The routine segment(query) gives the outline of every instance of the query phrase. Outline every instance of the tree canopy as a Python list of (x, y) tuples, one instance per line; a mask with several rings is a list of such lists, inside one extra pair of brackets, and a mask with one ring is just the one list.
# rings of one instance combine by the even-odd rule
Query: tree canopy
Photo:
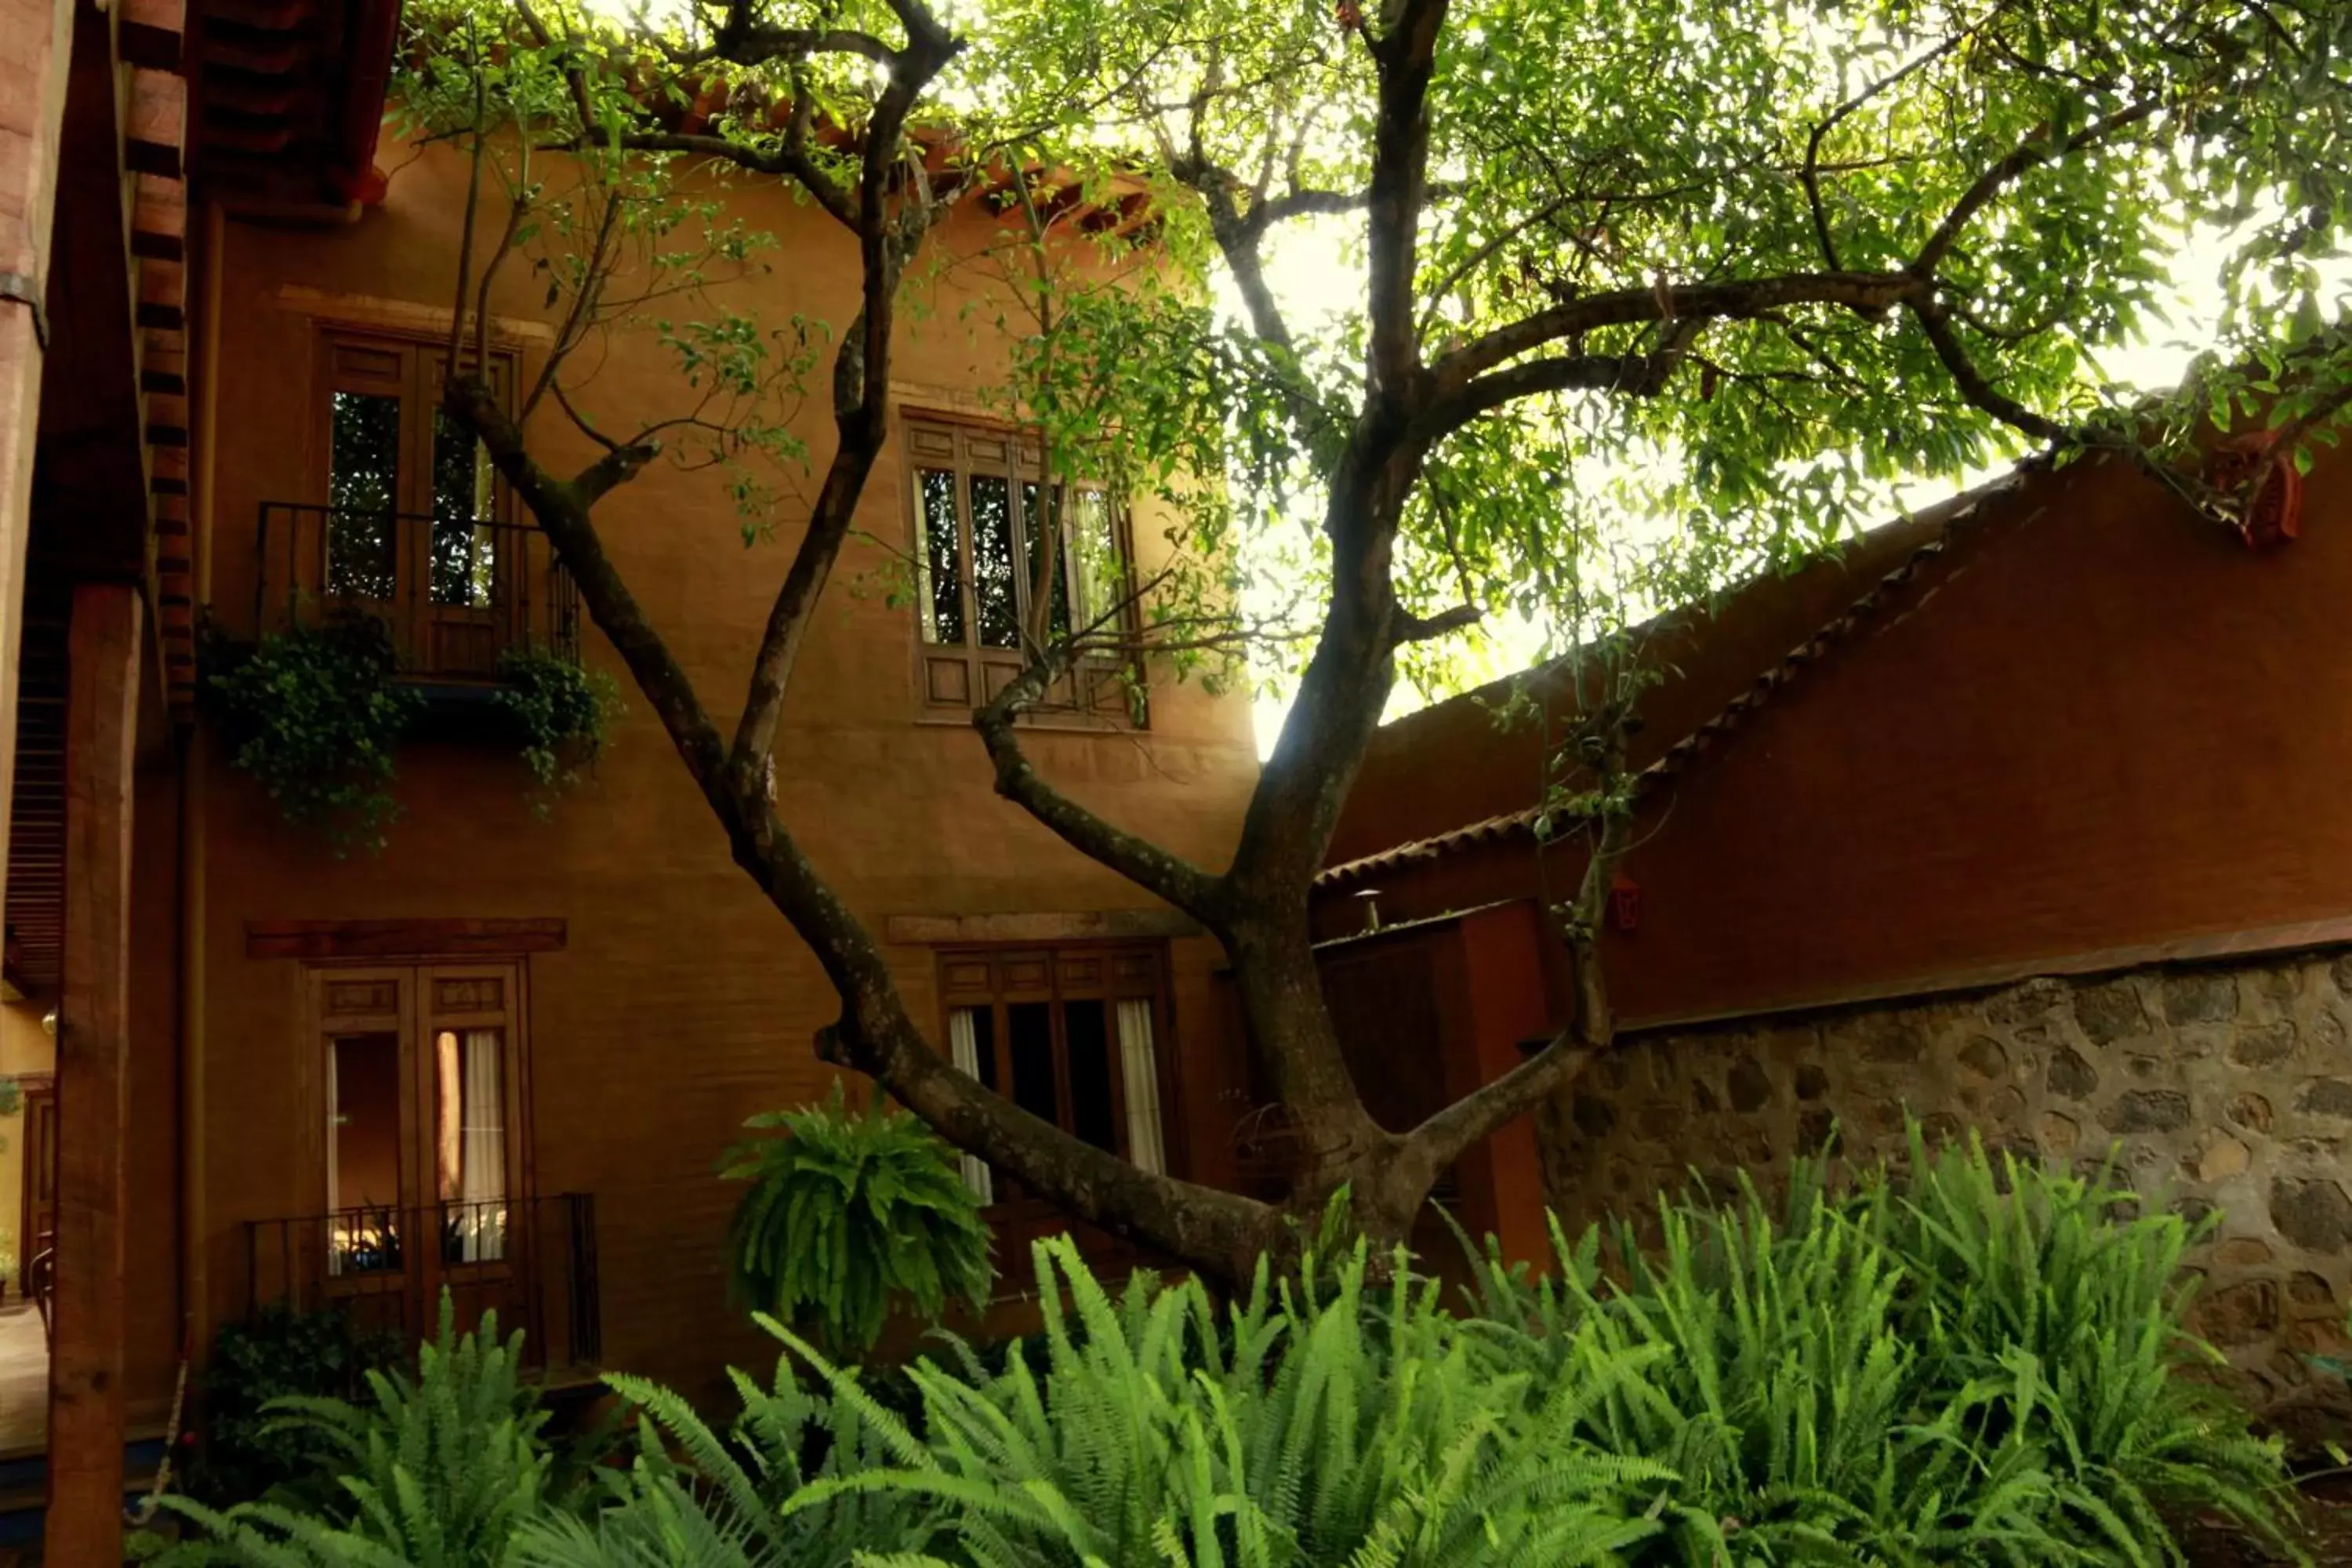
[[(1580, 977), (1577, 1013), (1552, 1047), (1407, 1133), (1378, 1128), (1354, 1092), (1318, 990), (1306, 923), (1309, 885), (1401, 663), (1442, 664), (1482, 616), (1510, 607), (1582, 637), (1810, 552), (1876, 518), (1891, 479), (1951, 477), (2026, 452), (2137, 463), (2221, 526), (2238, 521), (2249, 491), (2336, 434), (2352, 397), (2352, 333), (2323, 281), (2352, 216), (2352, 9), (2330, 0), (1393, 0), (1269, 6), (1228, 0), (1005, 0), (951, 16), (919, 0), (713, 0), (619, 16), (568, 0), (444, 0), (422, 13), (403, 99), (418, 132), (467, 146), (503, 240), (457, 258), (449, 410), (473, 426), (563, 559), (753, 876), (827, 968), (845, 1007), (819, 1050), (873, 1075), (951, 1140), (1096, 1221), (1211, 1267), (1231, 1268), (1280, 1231), (1276, 1210), (1121, 1167), (957, 1074), (906, 1013), (876, 942), (802, 851), (770, 788), (782, 696), (887, 430), (893, 328), (945, 270), (992, 268), (1013, 366), (995, 398), (1040, 435), (1045, 467), (1165, 498), (1174, 549), (1129, 623), (1025, 628), (1030, 669), (975, 720), (1000, 792), (1085, 853), (1199, 920), (1228, 950), (1254, 1045), (1301, 1147), (1294, 1213), (1349, 1188), (1370, 1228), (1393, 1235), (1460, 1150), (1568, 1081), (1613, 1039), (1597, 943), (1599, 901), (1633, 805), (1619, 762), (1638, 682), (1608, 682), (1563, 754), (1565, 823), (1591, 842), (1584, 886), (1558, 913)], [(1195, 867), (1073, 803), (1023, 753), (1018, 717), (1085, 647), (1107, 644), (1163, 672), (1265, 648), (1299, 690), (1226, 867)], [(752, 538), (788, 556), (734, 734), (727, 738), (602, 551), (593, 509), (646, 463), (678, 457), (730, 469)], [(761, 250), (728, 210), (728, 183), (778, 180), (835, 220), (864, 279), (854, 320), (779, 322), (680, 304)], [(2161, 400), (2106, 383), (2098, 358), (2151, 328), (2172, 256), (2189, 234), (2226, 235), (2226, 317), (2187, 387)], [(499, 406), (460, 341), (509, 253), (531, 257), (563, 326), (520, 417)], [(642, 431), (606, 430), (565, 375), (579, 343), (634, 323), (677, 349), (686, 414)], [(1293, 320), (1266, 278), (1268, 245), (1308, 222), (1344, 237), (1328, 298)], [(543, 403), (593, 437), (604, 455), (575, 475), (550, 471), (530, 418)], [(775, 409), (809, 383), (828, 388), (833, 451), (802, 452)], [(2256, 440), (2249, 480), (2219, 485), (2197, 454), (2211, 423)], [(941, 222), (967, 205), (996, 217), (992, 243), (945, 247)], [(813, 499), (780, 509), (761, 469), (811, 464)], [(1277, 576), (1276, 613), (1258, 614), (1250, 572)]]

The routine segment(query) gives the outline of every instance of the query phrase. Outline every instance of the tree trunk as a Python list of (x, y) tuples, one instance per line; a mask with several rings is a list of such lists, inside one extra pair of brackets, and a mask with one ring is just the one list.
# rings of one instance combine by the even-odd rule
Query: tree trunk
[(1322, 989), (1304, 908), (1242, 928), (1229, 943), (1246, 1036), (1298, 1146), (1292, 1187), (1281, 1207), (1292, 1228), (1313, 1237), (1329, 1204), (1345, 1191), (1350, 1222), (1381, 1254), (1406, 1240), (1436, 1173), (1416, 1144), (1380, 1126), (1367, 1111), (1347, 1064)]

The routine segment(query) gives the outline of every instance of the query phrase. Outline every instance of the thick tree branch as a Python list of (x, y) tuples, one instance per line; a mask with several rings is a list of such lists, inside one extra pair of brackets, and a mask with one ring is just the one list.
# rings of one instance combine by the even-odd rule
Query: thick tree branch
[(1612, 290), (1570, 299), (1484, 334), (1442, 357), (1431, 369), (1438, 396), (1453, 395), (1481, 374), (1549, 344), (1601, 328), (1661, 321), (1760, 319), (1794, 305), (1821, 304), (1842, 308), (1868, 320), (1878, 320), (1899, 305), (1931, 297), (1934, 284), (1909, 271), (1794, 273), (1727, 282)]
[(1107, 822), (1047, 784), (1026, 756), (1017, 740), (1015, 716), (1039, 701), (1049, 686), (1070, 669), (1072, 660), (1057, 648), (1033, 659), (994, 699), (975, 712), (972, 721), (993, 763), (996, 794), (1018, 805), (1075, 848), (1217, 931), (1224, 925), (1222, 881), (1147, 840)]
[(857, 197), (818, 165), (808, 151), (805, 141), (788, 132), (772, 147), (763, 148), (715, 134), (659, 132), (629, 132), (622, 138), (622, 146), (627, 151), (686, 153), (728, 162), (750, 173), (791, 178), (802, 185), (825, 212), (855, 233), (860, 225)]
[(766, 779), (783, 701), (814, 608), (847, 537), (871, 468), (887, 438), (890, 357), (898, 291), (905, 265), (922, 241), (933, 216), (929, 202), (917, 202), (894, 214), (891, 194), (907, 121), (921, 92), (962, 47), (931, 19), (919, 0), (891, 0), (909, 31), (907, 47), (894, 56), (891, 72), (866, 129), (855, 223), (860, 251), (862, 289), (859, 310), (835, 355), (833, 406), (838, 442), (807, 526), (763, 629), (733, 744), (730, 764), (742, 789)]
[(1483, 617), (1483, 608), (1475, 603), (1466, 601), (1432, 616), (1423, 616), (1399, 611), (1392, 637), (1398, 646), (1434, 639), (1477, 624)]
[(953, 1145), (1007, 1173), (1085, 1223), (1192, 1263), (1229, 1285), (1245, 1281), (1258, 1256), (1283, 1237), (1278, 1217), (1267, 1205), (1230, 1192), (1148, 1172), (1076, 1138), (987, 1089), (947, 1061), (912, 1028), (865, 1029), (845, 1019), (820, 1033), (816, 1052), (822, 1059), (867, 1074)]
[(733, 800), (725, 787), (723, 745), (689, 679), (650, 624), (605, 551), (589, 515), (596, 500), (627, 479), (655, 454), (644, 447), (616, 447), (568, 482), (548, 473), (526, 450), (523, 432), (481, 374), (452, 374), (444, 385), (443, 407), (482, 441), (495, 467), (538, 521), (597, 624), (616, 648), (698, 784), (725, 824), (734, 821)]
[(756, 19), (760, 9), (757, 0), (727, 0), (724, 16), (713, 30), (711, 43), (698, 48), (679, 49), (663, 41), (660, 46), (673, 66), (688, 67), (718, 60), (748, 67), (775, 60), (803, 60), (823, 53), (863, 57), (887, 68), (893, 63), (895, 52), (886, 41), (861, 30), (832, 27), (789, 27), (760, 25)]
[(1836, 107), (1811, 129), (1799, 177), (1806, 196), (1817, 239), (1826, 267), (1832, 272), (1843, 270), (1821, 192), (1822, 152), (1825, 141), (1842, 123), (1878, 96), (1956, 49), (1977, 29), (1970, 27), (1955, 33), (1937, 46), (1916, 56), (1894, 71), (1869, 83)]
[(726, 830), (736, 859), (811, 947), (843, 1002), (842, 1017), (818, 1037), (823, 1058), (869, 1074), (956, 1146), (980, 1155), (1090, 1223), (1237, 1279), (1280, 1232), (1273, 1210), (1250, 1199), (1145, 1172), (1060, 1130), (982, 1086), (935, 1051), (904, 1012), (887, 962), (864, 926), (832, 890), (767, 804), (739, 792), (719, 737), (692, 687), (605, 554), (589, 514), (594, 498), (625, 480), (650, 453), (637, 448), (618, 449), (568, 482), (548, 474), (524, 449), (522, 433), (480, 376), (453, 378), (445, 388), (445, 405), (481, 437), (499, 469), (547, 532), (595, 622), (616, 647)]
[(1653, 352), (1615, 355), (1559, 355), (1527, 360), (1486, 373), (1447, 397), (1432, 405), (1414, 426), (1413, 439), (1426, 446), (1480, 416), (1520, 399), (1547, 392), (1593, 391), (1631, 397), (1655, 397), (1664, 391), (1706, 321), (1687, 316), (1674, 322), (1666, 345)]
[(1992, 384), (1968, 354), (1943, 306), (1931, 300), (1916, 305), (1913, 310), (1922, 331), (1965, 399), (1979, 409), (2039, 440), (2058, 444), (2077, 438), (2078, 434), (2019, 403)]
[[(1419, 351), (1414, 292), (1429, 147), (1427, 98), (1447, 0), (1396, 0), (1388, 26), (1371, 44), (1379, 78), (1367, 203), (1367, 339), (1364, 404), (1333, 464), (1324, 524), (1333, 550), (1330, 597), (1326, 619), (1283, 730), (1251, 799), (1227, 882), (1234, 896), (1269, 918), (1304, 917), (1307, 893), (1393, 683), (1397, 606), (1392, 574), (1394, 542), (1421, 461), (1406, 437), (1428, 391)], [(1317, 1094), (1336, 1103), (1347, 1076), (1326, 1023), (1294, 1067)]]
[(2153, 116), (2162, 106), (2158, 100), (2143, 100), (2098, 120), (2071, 136), (2054, 140), (2045, 133), (2023, 143), (1979, 175), (1948, 211), (1908, 268), (1899, 272), (1857, 272), (1837, 269), (1703, 285), (1620, 289), (1571, 299), (1479, 337), (1441, 359), (1431, 370), (1441, 399), (1456, 396), (1477, 376), (1534, 350), (1597, 329), (1664, 318), (1752, 319), (1801, 304), (1826, 304), (1874, 320), (1900, 305), (1934, 306), (1937, 271), (1975, 216), (2010, 184), (2034, 168), (2098, 144)]
[(2147, 121), (2162, 108), (2161, 100), (2142, 99), (2094, 121), (2068, 138), (2053, 139), (2045, 128), (1977, 176), (1937, 227), (1912, 263), (1911, 270), (1923, 277), (1932, 277), (1950, 253), (1971, 220), (2007, 187), (2033, 169), (2101, 143), (2118, 132)]
[(1370, 200), (1368, 195), (1308, 188), (1293, 190), (1254, 205), (1244, 220), (1261, 234), (1279, 224), (1307, 216), (1340, 216), (1362, 210)]
[(1447, 13), (1446, 0), (1400, 0), (1391, 27), (1372, 45), (1380, 76), (1368, 198), (1367, 271), (1368, 389), (1373, 401), (1408, 396), (1421, 371), (1415, 305), (1420, 221), (1426, 200), (1428, 138), (1427, 93), (1433, 73), (1437, 40)]

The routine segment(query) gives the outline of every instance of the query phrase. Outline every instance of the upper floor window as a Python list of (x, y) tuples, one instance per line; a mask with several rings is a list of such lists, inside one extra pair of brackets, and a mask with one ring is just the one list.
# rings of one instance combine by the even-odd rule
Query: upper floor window
[[(514, 509), (480, 441), (439, 408), (446, 353), (436, 343), (331, 329), (320, 333), (310, 449), (317, 455), (305, 496), (265, 500), (259, 519), (254, 634), (326, 616), (362, 616), (383, 625), (403, 669), (417, 679), (464, 683), (494, 679), (504, 654), (527, 647), (576, 655), (579, 598), (543, 533), (509, 515)], [(492, 355), (488, 374), (498, 395), (510, 398), (519, 367), (511, 355)]]
[[(1057, 948), (965, 949), (945, 952), (940, 959), (950, 1058), (960, 1069), (1048, 1121), (1150, 1172), (1169, 1169), (1161, 1043), (1167, 1033), (1163, 951), (1151, 944), (1088, 944)], [(1009, 1196), (984, 1162), (964, 1156), (965, 1181), (987, 1203)]]
[[(495, 591), (497, 489), (487, 449), (438, 407), (446, 355), (421, 343), (338, 335), (327, 340), (328, 458), (325, 586), (330, 596), (362, 601), (394, 602), (411, 574), (431, 604), (457, 607), (488, 608)], [(512, 384), (511, 360), (494, 357), (491, 376), (501, 391)], [(403, 528), (403, 518), (415, 519), (422, 526)]]
[[(911, 420), (905, 429), (910, 468), (920, 694), (927, 710), (964, 713), (995, 697), (1026, 665), (1032, 642), (1078, 636), (1123, 640), (1134, 622), (1126, 520), (1100, 486), (1044, 484), (1040, 449), (1002, 430)], [(1097, 722), (1140, 724), (1142, 715), (1127, 654), (1107, 651), (1087, 656), (1049, 691), (1040, 709)]]

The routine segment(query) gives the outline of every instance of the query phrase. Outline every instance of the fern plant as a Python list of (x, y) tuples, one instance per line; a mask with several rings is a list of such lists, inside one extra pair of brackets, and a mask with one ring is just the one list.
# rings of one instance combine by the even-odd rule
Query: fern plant
[(1916, 1285), (1908, 1317), (1938, 1326), (1939, 1384), (2012, 1386), (2025, 1407), (2020, 1420), (2048, 1435), (2053, 1476), (2065, 1507), (2091, 1535), (2168, 1539), (2164, 1518), (2193, 1511), (2233, 1517), (2278, 1545), (2279, 1447), (2252, 1436), (2244, 1412), (2205, 1377), (2225, 1360), (2185, 1326), (2192, 1278), (2182, 1267), (2196, 1233), (2176, 1214), (2140, 1214), (2138, 1195), (2105, 1172), (2090, 1180), (1969, 1149), (1928, 1153), (1914, 1127), (1907, 1181), (1866, 1189), (1863, 1222), (1879, 1229)]
[[(1816, 1562), (1869, 1568), (2178, 1568), (2175, 1519), (2218, 1515), (2294, 1559), (2279, 1452), (2194, 1375), (2212, 1355), (2181, 1328), (2180, 1222), (2129, 1211), (2105, 1184), (1990, 1160), (1979, 1148), (1930, 1154), (1915, 1142), (1908, 1165), (1833, 1193), (1806, 1166), (1779, 1205), (1756, 1192), (1661, 1205), (1661, 1244), (1645, 1254), (1622, 1235), (1617, 1267), (1604, 1269), (1599, 1235), (1555, 1236), (1555, 1268), (1540, 1279), (1488, 1253), (1468, 1310), (1452, 1312), (1402, 1254), (1376, 1279), (1360, 1246), (1277, 1279), (1266, 1265), (1238, 1300), (1139, 1274), (1116, 1292), (1093, 1278), (1066, 1237), (1037, 1245), (1043, 1332), (1001, 1361), (960, 1342), (898, 1373), (913, 1407), (878, 1398), (876, 1381), (763, 1313), (786, 1349), (769, 1384), (736, 1376), (742, 1414), (722, 1432), (676, 1394), (627, 1377), (610, 1381), (642, 1417), (633, 1462), (601, 1475), (591, 1508), (551, 1480), (536, 1418), (497, 1352), (444, 1335), (415, 1382), (379, 1377), (372, 1407), (298, 1402), (288, 1411), (345, 1470), (337, 1507), (184, 1511), (219, 1532), (198, 1562), (528, 1568), (1442, 1568), (1591, 1563), (1622, 1568), (1764, 1568)], [(812, 1160), (792, 1181), (837, 1206), (869, 1183)], [(877, 1112), (853, 1118), (835, 1098), (815, 1130), (871, 1132)]]
[(1849, 1194), (1831, 1195), (1814, 1167), (1800, 1166), (1779, 1211), (1748, 1185), (1733, 1200), (1661, 1204), (1662, 1247), (1646, 1255), (1621, 1232), (1622, 1279), (1603, 1275), (1594, 1233), (1572, 1245), (1555, 1226), (1553, 1276), (1538, 1281), (1489, 1254), (1481, 1274), (1479, 1312), (1489, 1354), (1545, 1382), (1580, 1382), (1599, 1357), (1651, 1352), (1651, 1374), (1601, 1399), (1583, 1436), (1610, 1450), (1673, 1465), (1682, 1510), (1652, 1553), (1661, 1563), (1723, 1564), (1820, 1558), (1874, 1563), (2180, 1563), (2173, 1521), (2198, 1513), (2224, 1517), (2293, 1556), (2280, 1450), (2252, 1436), (2245, 1414), (2195, 1376), (2215, 1355), (2182, 1328), (2179, 1265), (2188, 1233), (2176, 1217), (2135, 1217), (2114, 1189), (1988, 1156), (1979, 1146), (1930, 1154), (1916, 1139), (1906, 1168), (1870, 1174)]
[(605, 1475), (604, 1506), (592, 1515), (548, 1513), (526, 1525), (516, 1540), (509, 1568), (824, 1568), (921, 1550), (936, 1537), (943, 1510), (903, 1493), (870, 1489), (812, 1498), (803, 1489), (844, 1476), (918, 1460), (920, 1447), (892, 1416), (877, 1415), (849, 1373), (838, 1394), (798, 1378), (786, 1359), (766, 1388), (738, 1372), (733, 1378), (744, 1408), (730, 1430), (711, 1428), (690, 1403), (659, 1385), (624, 1376), (608, 1382), (640, 1415), (638, 1446), (630, 1467)]
[(479, 1331), (456, 1335), (452, 1303), (445, 1290), (436, 1341), (420, 1348), (415, 1377), (398, 1371), (368, 1371), (368, 1402), (295, 1395), (271, 1402), (278, 1429), (310, 1442), (320, 1465), (339, 1477), (333, 1499), (317, 1509), (273, 1501), (248, 1502), (221, 1512), (184, 1499), (166, 1498), (164, 1503), (198, 1525), (209, 1538), (175, 1548), (158, 1560), (167, 1564), (236, 1564), (242, 1568), (316, 1568), (329, 1563), (367, 1568), (500, 1568), (522, 1521), (542, 1517), (555, 1501), (554, 1458), (541, 1434), (547, 1416), (520, 1375), (520, 1333), (499, 1344), (495, 1313), (485, 1313)]
[[(1260, 1271), (1249, 1298), (1222, 1314), (1202, 1286), (1136, 1276), (1116, 1298), (1095, 1279), (1066, 1237), (1036, 1244), (1045, 1319), (1042, 1371), (1019, 1355), (992, 1373), (971, 1348), (952, 1340), (947, 1363), (919, 1362), (908, 1374), (922, 1397), (921, 1437), (871, 1396), (862, 1376), (767, 1319), (791, 1352), (767, 1391), (739, 1378), (747, 1413), (728, 1445), (674, 1398), (625, 1380), (615, 1385), (646, 1410), (693, 1464), (699, 1486), (688, 1490), (650, 1442), (623, 1499), (599, 1519), (534, 1531), (520, 1560), (532, 1564), (708, 1564), (779, 1568), (853, 1561), (900, 1568), (1170, 1565), (1173, 1568), (1429, 1568), (1460, 1563), (1602, 1563), (1658, 1532), (1675, 1478), (1664, 1467), (1601, 1453), (1574, 1435), (1608, 1380), (1537, 1390), (1524, 1374), (1491, 1368), (1428, 1282), (1404, 1279), (1374, 1288), (1359, 1250), (1325, 1273), (1329, 1290), (1308, 1295)], [(821, 1468), (803, 1468), (818, 1412), (824, 1419)], [(795, 1380), (796, 1360), (831, 1396), (822, 1407)], [(1640, 1357), (1628, 1357), (1609, 1376), (1638, 1377)]]
[(730, 1226), (730, 1251), (736, 1290), (751, 1307), (793, 1324), (832, 1351), (868, 1347), (877, 1340), (893, 1303), (902, 1299), (924, 1318), (935, 1320), (956, 1297), (983, 1307), (992, 1279), (991, 1232), (949, 1149), (915, 1117), (874, 1104), (862, 1112), (850, 1110), (837, 1079), (825, 1103), (751, 1117), (744, 1125), (760, 1135), (728, 1151), (721, 1173), (750, 1184)]

